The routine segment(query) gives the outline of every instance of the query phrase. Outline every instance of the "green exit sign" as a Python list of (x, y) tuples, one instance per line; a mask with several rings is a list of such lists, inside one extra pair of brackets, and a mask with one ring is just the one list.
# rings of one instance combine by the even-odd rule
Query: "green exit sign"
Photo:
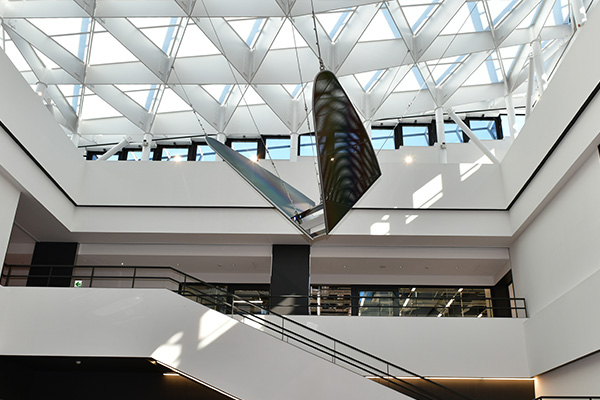
[(81, 280), (76, 280), (74, 283), (74, 287), (82, 287), (83, 285), (83, 281)]

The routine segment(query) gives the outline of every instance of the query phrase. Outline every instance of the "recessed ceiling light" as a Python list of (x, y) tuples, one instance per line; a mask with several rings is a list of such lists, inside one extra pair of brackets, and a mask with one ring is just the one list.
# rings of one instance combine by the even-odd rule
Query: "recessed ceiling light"
[(414, 161), (413, 157), (409, 155), (405, 157), (405, 163), (410, 164)]

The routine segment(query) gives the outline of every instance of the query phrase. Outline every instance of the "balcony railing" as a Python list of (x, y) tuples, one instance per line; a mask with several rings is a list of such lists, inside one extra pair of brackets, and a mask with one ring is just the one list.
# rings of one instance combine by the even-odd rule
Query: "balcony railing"
[[(474, 400), (469, 397), (429, 379), (291, 319), (262, 307), (257, 303), (250, 302), (170, 267), (153, 267), (73, 266), (64, 267), (50, 266), (23, 266), (5, 265), (0, 278), (0, 283), (5, 286), (34, 286), (57, 286), (107, 288), (165, 288), (219, 311), (225, 312), (237, 319), (289, 344), (362, 376), (371, 378), (392, 389), (418, 400)], [(411, 378), (418, 378), (419, 385)]]
[[(266, 289), (252, 294), (237, 295), (237, 307), (244, 307), (248, 313), (263, 314), (273, 309), (283, 314), (293, 313), (298, 310), (298, 304), (305, 305), (302, 314), (331, 316), (448, 317), (481, 318), (506, 317), (524, 318), (528, 316), (524, 298), (502, 298), (460, 293), (420, 294), (385, 296), (378, 294), (365, 294), (358, 296), (346, 295), (325, 295), (315, 294), (308, 296), (294, 295), (271, 297)], [(55, 286), (107, 288), (165, 288), (179, 293), (183, 295), (196, 296), (198, 302), (209, 304), (208, 298), (221, 297), (223, 301), (232, 302), (232, 294), (222, 288), (216, 287), (170, 267), (126, 266), (51, 266), (5, 265), (0, 278), (0, 284), (4, 286)], [(230, 314), (231, 310), (221, 309), (221, 312)]]

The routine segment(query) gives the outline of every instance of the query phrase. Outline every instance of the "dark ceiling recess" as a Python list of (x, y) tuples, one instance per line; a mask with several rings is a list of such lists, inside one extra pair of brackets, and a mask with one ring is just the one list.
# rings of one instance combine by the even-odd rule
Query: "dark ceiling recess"
[(75, 399), (98, 400), (138, 399), (151, 400), (173, 399), (184, 400), (229, 400), (233, 399), (208, 387), (180, 375), (163, 375), (174, 371), (145, 358), (85, 357), (0, 356), (0, 399), (20, 400), (47, 399)]

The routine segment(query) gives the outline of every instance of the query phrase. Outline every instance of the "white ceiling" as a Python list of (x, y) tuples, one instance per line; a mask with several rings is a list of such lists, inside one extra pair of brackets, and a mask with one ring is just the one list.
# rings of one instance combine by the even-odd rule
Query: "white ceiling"
[(34, 90), (41, 81), (44, 100), (68, 135), (74, 135), (80, 146), (117, 143), (125, 136), (140, 144), (144, 133), (151, 133), (155, 139), (199, 136), (221, 132), (233, 137), (311, 131), (312, 80), (319, 69), (319, 52), (325, 67), (336, 73), (362, 117), (370, 122), (431, 113), (437, 107), (453, 107), (460, 111), (503, 109), (505, 94), (514, 94), (516, 106), (523, 106), (532, 41), (540, 40), (545, 73), (550, 75), (574, 32), (569, 0), (416, 0), (374, 1), (358, 0), (314, 1), (315, 19), (311, 13), (311, 0), (249, 0), (233, 3), (216, 0), (139, 0), (131, 1), (101, 0), (0, 0), (3, 48)]

